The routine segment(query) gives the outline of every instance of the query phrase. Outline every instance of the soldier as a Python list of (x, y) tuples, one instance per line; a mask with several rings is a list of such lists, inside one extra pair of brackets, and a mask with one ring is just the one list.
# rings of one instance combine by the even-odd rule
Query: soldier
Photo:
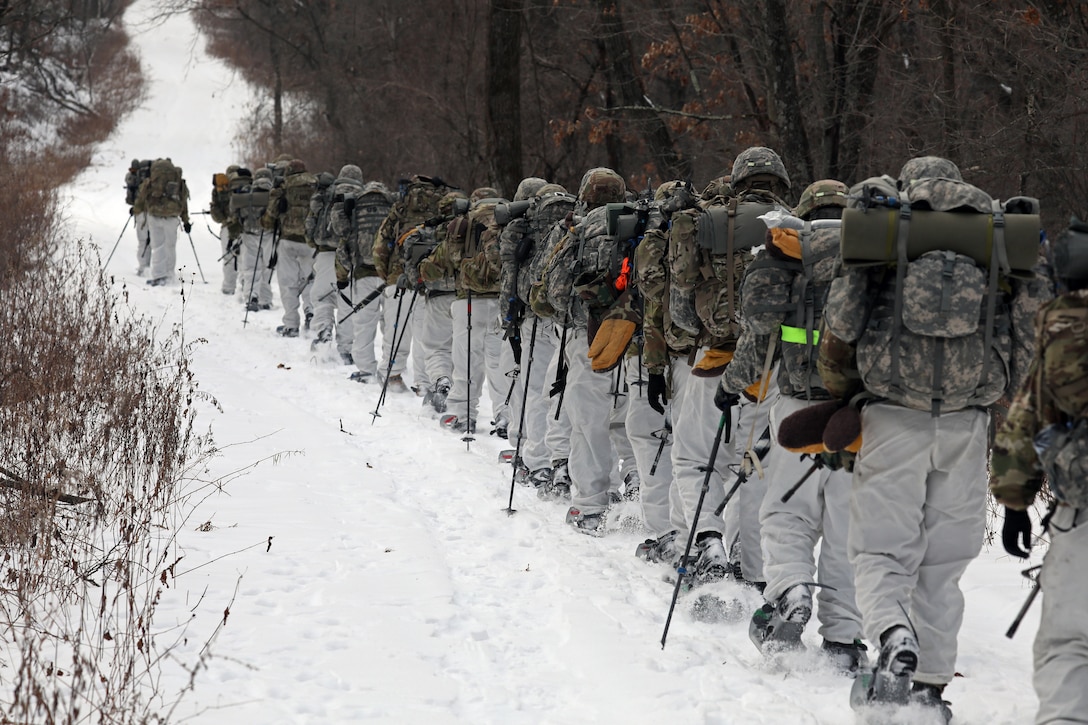
[[(420, 224), (439, 215), (438, 205), (442, 198), (453, 189), (438, 177), (416, 175), (402, 181), (402, 192), (382, 224), (375, 240), (373, 254), (374, 266), (386, 285), (384, 293), (383, 346), (383, 356), (380, 369), (389, 371), (388, 381), (383, 381), (393, 392), (407, 392), (409, 388), (402, 378), (411, 349), (413, 337), (413, 322), (417, 315), (422, 319), (427, 298), (412, 294), (412, 283), (404, 274), (403, 256), (399, 242), (403, 236)], [(424, 364), (414, 365), (416, 385), (421, 395), (430, 387)], [(400, 348), (394, 356), (394, 334), (401, 340)]]
[(189, 192), (180, 167), (175, 166), (168, 157), (152, 163), (149, 177), (142, 182), (133, 205), (134, 215), (146, 214), (150, 246), (150, 278), (146, 283), (152, 287), (166, 284), (173, 276), (176, 266), (176, 244), (179, 219), (186, 233), (192, 231), (188, 210)]
[(449, 262), (443, 242), (446, 238), (447, 224), (460, 213), (454, 208), (461, 204), (467, 209), (468, 197), (458, 189), (447, 193), (439, 202), (437, 219), (424, 221), (402, 243), (405, 272), (418, 285), (422, 285), (427, 300), (418, 331), (417, 346), (428, 378), (433, 381), (424, 399), (424, 405), (438, 415), (446, 413), (448, 396), (452, 388), (453, 362), (453, 334), (454, 327), (452, 305), (455, 300), (458, 270)]
[(333, 189), (334, 201), (331, 214), (331, 226), (339, 239), (336, 255), (336, 286), (345, 293), (352, 305), (342, 301), (340, 318), (345, 326), (352, 326), (350, 354), (357, 369), (349, 376), (352, 381), (363, 383), (377, 379), (376, 334), (382, 315), (380, 293), (383, 283), (375, 268), (372, 256), (375, 237), (393, 204), (393, 195), (381, 182), (373, 181), (362, 183), (361, 169), (353, 165), (345, 165)]
[(341, 236), (335, 224), (337, 204), (351, 188), (362, 184), (362, 171), (357, 165), (346, 164), (341, 169), (335, 185), (312, 197), (310, 207), (310, 242), (315, 249), (313, 266), (314, 278), (311, 293), (314, 315), (312, 326), (318, 332), (311, 344), (312, 349), (318, 349), (321, 345), (335, 342), (337, 352), (342, 362), (347, 365), (353, 364), (352, 347), (353, 343), (354, 321), (341, 322), (352, 306), (342, 298), (338, 285), (337, 256)]
[(309, 209), (309, 201), (316, 188), (316, 177), (307, 171), (303, 161), (294, 159), (286, 164), (283, 184), (271, 192), (262, 225), (273, 233), (272, 250), (270, 254), (270, 266), (275, 269), (283, 313), (282, 324), (276, 328), (276, 333), (284, 337), (298, 337), (301, 321), (299, 310), (301, 300), (304, 313), (310, 318), (313, 307), (309, 289), (314, 277), (313, 269), (314, 259), (305, 237), (305, 222)]
[[(538, 251), (543, 252), (549, 230), (573, 210), (575, 199), (561, 185), (545, 183), (543, 179), (529, 177), (520, 183), (513, 202), (530, 202), (523, 216), (507, 223), (500, 237), (500, 257), (502, 265), (500, 311), (510, 342), (517, 340), (521, 348), (521, 389), (512, 397), (510, 439), (515, 442), (522, 436), (521, 460), (514, 462), (519, 470), (518, 477), (534, 487), (539, 494), (546, 494), (551, 483), (555, 462), (569, 458), (569, 450), (565, 445), (554, 452), (549, 445), (550, 400), (548, 394), (554, 374), (549, 379), (548, 366), (556, 352), (558, 339), (553, 321), (535, 314), (529, 306), (532, 260)], [(523, 417), (525, 426), (519, 428)], [(528, 365), (530, 356), (534, 363)]]
[[(582, 533), (597, 535), (603, 534), (604, 514), (608, 506), (613, 466), (610, 422), (614, 401), (610, 396), (612, 385), (611, 375), (601, 375), (594, 371), (588, 331), (590, 309), (574, 287), (574, 280), (583, 269), (584, 260), (596, 259), (608, 241), (606, 204), (624, 201), (627, 186), (615, 171), (605, 168), (595, 168), (585, 172), (579, 188), (578, 199), (585, 212), (585, 217), (565, 235), (552, 252), (541, 282), (534, 284), (537, 296), (546, 295), (546, 306), (537, 299), (533, 307), (538, 314), (544, 314), (550, 306), (556, 318), (561, 314), (567, 327), (562, 354), (566, 368), (564, 405), (568, 408), (571, 427), (569, 469), (572, 484), (571, 495), (572, 506), (567, 511), (566, 522)], [(630, 336), (619, 349), (620, 355), (627, 346)]]
[(271, 310), (272, 296), (268, 267), (271, 254), (271, 234), (266, 234), (262, 221), (274, 183), (272, 171), (263, 167), (253, 175), (251, 183), (232, 193), (231, 200), (232, 211), (242, 228), (241, 239), (241, 265), (240, 272), (243, 295), (248, 311)]
[[(1000, 279), (998, 259), (986, 254), (989, 224), (980, 225), (978, 257), (987, 261), (985, 270), (975, 258), (940, 249), (941, 235), (934, 236), (930, 251), (906, 253), (913, 210), (991, 215), (996, 206), (988, 194), (964, 182), (955, 163), (939, 157), (918, 157), (904, 164), (896, 185), (883, 192), (881, 179), (860, 184), (854, 202), (879, 204), (897, 219), (896, 266), (846, 266), (831, 284), (823, 318), (818, 365), (825, 388), (841, 400), (867, 400), (859, 415), (863, 441), (855, 461), (847, 547), (855, 575), (856, 597), (867, 638), (880, 647), (875, 669), (856, 680), (850, 703), (857, 708), (875, 702), (899, 707), (915, 701), (950, 719), (952, 713), (941, 694), (953, 677), (964, 602), (958, 583), (969, 562), (980, 552), (986, 523), (987, 406), (1015, 390), (1030, 358), (1030, 319), (1044, 288), (1037, 280)], [(1034, 249), (1038, 237), (1028, 234), (1027, 244)], [(843, 226), (844, 246), (850, 230)]]
[[(800, 646), (801, 632), (813, 610), (813, 581), (827, 585), (817, 590), (823, 649), (841, 671), (854, 674), (865, 661), (860, 616), (854, 600), (853, 574), (846, 553), (847, 522), (851, 472), (841, 467), (822, 467), (785, 502), (781, 499), (807, 472), (808, 465), (797, 454), (775, 444), (766, 458), (773, 473), (759, 511), (767, 602), (752, 617), (751, 638), (764, 653)], [(727, 367), (720, 384), (726, 393), (751, 395), (764, 365), (763, 354), (770, 338), (777, 338), (778, 385), (780, 396), (771, 411), (772, 433), (777, 444), (776, 427), (794, 412), (808, 410), (831, 399), (816, 370), (816, 346), (826, 290), (834, 276), (839, 248), (839, 219), (846, 204), (847, 187), (840, 181), (822, 180), (806, 188), (790, 220), (802, 228), (772, 228), (765, 246), (747, 269), (740, 290), (743, 329), (733, 362)], [(821, 540), (818, 578), (813, 548)], [(744, 361), (742, 350), (755, 352), (755, 359)], [(748, 337), (756, 338), (756, 344), (746, 344)]]
[(479, 398), (486, 378), (492, 407), (493, 433), (505, 438), (508, 432), (507, 375), (514, 367), (512, 351), (503, 344), (503, 330), (498, 312), (499, 262), (499, 228), (494, 219), (495, 205), (506, 202), (493, 187), (482, 187), (471, 192), (469, 212), (449, 223), (444, 243), (450, 261), (457, 269), (457, 297), (451, 305), (453, 321), (453, 386), (447, 399), (448, 413), (442, 420), (443, 425), (457, 431), (471, 433), (475, 431)]
[(1088, 369), (1088, 338), (1083, 334), (1088, 317), (1088, 226), (1075, 218), (1050, 247), (1059, 296), (1040, 311), (1036, 318), (1036, 347), (1032, 367), (1012, 403), (994, 444), (990, 491), (1006, 511), (1002, 537), (1005, 549), (1013, 556), (1027, 558), (1032, 529), (1029, 511), (1043, 487), (1044, 473), (1055, 501), (1044, 521), (1050, 542), (1038, 580), (1044, 596), (1039, 626), (1034, 643), (1034, 686), (1040, 702), (1036, 724), (1082, 722), (1088, 710), (1088, 624), (1082, 607), (1088, 598), (1088, 459), (1088, 387), (1084, 371)]
[(230, 207), (231, 194), (235, 189), (239, 189), (250, 181), (250, 172), (236, 165), (229, 165), (225, 173), (214, 174), (212, 196), (209, 209), (212, 220), (221, 225), (219, 237), (221, 244), (221, 258), (223, 277), (221, 290), (224, 295), (234, 295), (237, 289), (238, 269), (238, 254), (242, 229), (240, 224), (232, 215)]
[[(650, 445), (641, 454), (649, 453), (651, 462), (639, 461), (640, 485), (639, 497), (643, 522), (651, 536), (636, 548), (636, 555), (649, 561), (674, 564), (681, 552), (677, 548), (678, 525), (673, 519), (683, 520), (682, 513), (672, 511), (670, 500), (672, 485), (672, 422), (676, 413), (675, 392), (682, 388), (681, 370), (690, 370), (684, 361), (694, 353), (695, 336), (673, 324), (669, 309), (669, 272), (668, 257), (669, 233), (667, 228), (648, 229), (636, 252), (636, 282), (643, 299), (643, 346), (641, 361), (646, 381), (644, 403), (652, 412), (647, 411), (634, 401), (630, 401), (626, 426), (638, 457), (641, 451), (637, 439), (651, 437), (643, 443)], [(674, 214), (694, 206), (697, 198), (688, 182), (673, 181), (660, 185), (654, 195), (666, 219), (670, 221)], [(637, 368), (629, 360), (628, 383)]]
[(151, 259), (151, 246), (147, 212), (136, 212), (134, 207), (137, 194), (142, 184), (150, 175), (151, 160), (145, 160), (133, 159), (126, 175), (126, 203), (130, 205), (130, 213), (133, 217), (135, 234), (137, 238), (137, 259), (138, 265), (137, 272), (138, 276), (144, 276), (149, 268)]

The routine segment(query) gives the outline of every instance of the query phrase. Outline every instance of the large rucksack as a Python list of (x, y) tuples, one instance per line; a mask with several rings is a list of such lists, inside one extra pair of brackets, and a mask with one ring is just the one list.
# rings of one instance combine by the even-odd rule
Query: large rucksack
[(231, 191), (228, 173), (218, 172), (212, 176), (212, 194), (209, 209), (213, 221), (220, 224), (226, 224), (231, 220), (230, 209), (230, 199)]
[(734, 339), (740, 334), (737, 314), (739, 285), (746, 269), (754, 257), (752, 249), (764, 243), (767, 225), (758, 217), (776, 208), (784, 208), (783, 204), (768, 193), (754, 192), (726, 198), (718, 197), (706, 207), (681, 212), (673, 217), (669, 243), (670, 298), (669, 305), (672, 322), (694, 336), (705, 330), (718, 339)]
[(467, 215), (467, 223), (459, 279), (461, 286), (474, 294), (493, 295), (499, 291), (501, 268), (499, 240), (501, 228), (495, 220), (495, 209), (498, 204), (505, 203), (503, 198), (483, 198), (474, 203)]
[(347, 269), (373, 268), (373, 250), (378, 231), (392, 207), (392, 196), (383, 185), (376, 182), (370, 182), (364, 185), (359, 184), (350, 179), (339, 179), (335, 188), (335, 195), (343, 195), (345, 203), (354, 208), (351, 215), (344, 214), (334, 217), (336, 231), (341, 238), (341, 244), (338, 248), (338, 258)]
[(181, 168), (174, 165), (169, 158), (158, 159), (151, 164), (149, 176), (147, 181), (148, 187), (146, 202), (147, 210), (152, 214), (159, 217), (179, 216), (186, 208), (189, 193), (184, 181)]
[(136, 195), (143, 181), (149, 178), (152, 160), (148, 159), (144, 160), (134, 160), (125, 177), (126, 199), (126, 204), (131, 205), (135, 203)]
[[(877, 266), (872, 273), (846, 275), (835, 309), (825, 318), (830, 332), (849, 345), (856, 341), (857, 366), (867, 393), (934, 415), (971, 406), (988, 406), (1003, 396), (1010, 387), (1012, 359), (1011, 276), (1032, 276), (1022, 260), (1036, 259), (1040, 227), (1036, 201), (1017, 198), (1001, 205), (977, 187), (952, 179), (928, 178), (915, 181), (908, 192), (874, 193), (865, 187), (879, 185), (881, 180), (867, 180), (851, 189), (851, 199), (875, 199), (870, 209), (847, 209), (843, 216), (841, 248), (846, 269)], [(879, 232), (873, 231), (871, 214), (882, 221)], [(864, 303), (875, 295), (871, 310)], [(860, 252), (866, 242), (874, 250)]]
[(282, 185), (282, 195), (287, 201), (287, 210), (281, 214), (277, 212), (280, 225), (280, 236), (291, 241), (305, 243), (306, 239), (305, 221), (309, 211), (309, 203), (317, 185), (317, 178), (314, 174), (307, 172), (285, 175)]
[(590, 211), (562, 242), (549, 261), (542, 278), (547, 302), (555, 311), (555, 319), (571, 319), (576, 326), (591, 326), (594, 320), (600, 320), (624, 293), (630, 294), (633, 290), (634, 260), (635, 251), (648, 223), (660, 227), (660, 214), (652, 204), (644, 202), (637, 206), (622, 203), (599, 206)]
[(576, 197), (570, 193), (556, 191), (547, 193), (531, 200), (522, 218), (513, 220), (504, 227), (500, 236), (500, 256), (502, 260), (502, 278), (500, 282), (500, 313), (504, 320), (512, 321), (516, 315), (511, 312), (515, 308), (520, 309), (528, 306), (533, 279), (532, 262), (538, 249), (543, 243), (551, 227), (572, 212), (576, 203)]

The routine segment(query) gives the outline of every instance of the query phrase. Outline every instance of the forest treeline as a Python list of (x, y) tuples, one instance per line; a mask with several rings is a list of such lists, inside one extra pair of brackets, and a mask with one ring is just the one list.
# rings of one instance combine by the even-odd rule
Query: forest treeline
[(451, 0), (440, 4), (418, 0), (188, 0), (215, 53), (231, 62), (264, 92), (243, 133), (246, 156), (256, 163), (285, 150), (322, 169), (336, 170), (345, 161), (359, 164), (367, 175), (388, 181), (413, 173), (437, 175), (466, 188), (492, 183), (510, 194), (522, 176), (537, 175), (571, 186), (592, 165), (616, 168), (633, 185), (690, 177), (698, 186), (728, 169), (735, 154), (752, 143), (773, 146), (785, 160), (797, 194), (811, 180), (830, 177), (852, 182), (879, 173), (895, 173), (906, 158), (923, 153), (950, 156), (970, 179), (996, 196), (1029, 195), (1042, 198), (1050, 227), (1088, 209), (1084, 135), (1088, 93), (1088, 7), (1074, 0), (825, 0), (763, 0), (756, 2), (687, 0)]

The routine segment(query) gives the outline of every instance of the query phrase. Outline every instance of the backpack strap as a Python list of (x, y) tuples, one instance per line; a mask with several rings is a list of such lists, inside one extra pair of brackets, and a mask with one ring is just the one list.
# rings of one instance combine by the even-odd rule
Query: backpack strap
[[(900, 360), (900, 335), (902, 324), (903, 289), (907, 264), (907, 245), (912, 211), (909, 201), (903, 199), (899, 212), (896, 271), (894, 293), (892, 334), (890, 348), (890, 387), (897, 392), (901, 391)], [(940, 377), (938, 372), (934, 378)]]
[[(802, 282), (804, 286), (799, 302), (804, 335), (802, 343), (806, 345), (806, 370), (815, 370), (819, 336), (815, 321), (816, 305), (813, 272), (817, 260), (812, 257), (811, 240), (813, 229), (810, 221), (805, 221), (799, 237), (802, 259)], [(807, 374), (805, 378), (805, 398), (812, 400), (811, 375)], [(786, 342), (785, 328), (783, 328), (783, 341)]]
[(736, 287), (734, 258), (734, 246), (735, 224), (739, 198), (735, 197), (728, 204), (728, 214), (726, 259), (728, 272), (727, 277), (727, 313), (730, 327), (735, 319), (736, 310), (735, 287)]

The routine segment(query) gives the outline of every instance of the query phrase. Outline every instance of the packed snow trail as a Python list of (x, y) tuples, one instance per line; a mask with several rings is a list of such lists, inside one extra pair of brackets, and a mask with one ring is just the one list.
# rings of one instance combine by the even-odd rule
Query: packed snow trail
[[(229, 615), (175, 717), (202, 723), (586, 723), (853, 723), (848, 704), (850, 682), (826, 670), (815, 656), (803, 656), (787, 671), (764, 662), (747, 637), (747, 622), (706, 624), (693, 621), (682, 598), (664, 651), (658, 644), (672, 590), (663, 569), (634, 558), (639, 532), (617, 532), (595, 540), (563, 525), (565, 504), (542, 502), (524, 487), (515, 490), (513, 517), (506, 514), (511, 469), (495, 461), (506, 442), (487, 436), (483, 420), (471, 449), (422, 412), (415, 396), (390, 394), (378, 420), (370, 422), (381, 386), (354, 384), (332, 353), (311, 354), (308, 335), (290, 341), (274, 335), (281, 308), (251, 314), (244, 329), (241, 300), (219, 293), (218, 242), (195, 215), (193, 237), (209, 285), (201, 284), (188, 242), (182, 234), (177, 252), (183, 282), (152, 290), (135, 274), (134, 237), (127, 233), (109, 269), (135, 309), (167, 326), (181, 324), (194, 346), (194, 368), (203, 394), (197, 429), (210, 431), (220, 451), (188, 485), (198, 505), (179, 532), (180, 574), (159, 609), (159, 651), (176, 641), (160, 689), (165, 696), (189, 682), (183, 666), (193, 664), (229, 605)], [(169, 156), (183, 168), (192, 193), (191, 212), (207, 206), (211, 175), (240, 160), (231, 144), (253, 92), (221, 63), (208, 57), (190, 19), (182, 14), (153, 25), (154, 0), (137, 0), (125, 16), (150, 82), (148, 98), (99, 149), (92, 164), (65, 192), (73, 233), (97, 244), (104, 259), (127, 219), (122, 186), (129, 159)], [(1002, 636), (1028, 591), (1014, 563), (994, 545), (969, 569), (963, 583), (967, 599), (957, 679), (947, 692), (958, 722), (997, 725), (1029, 722), (1037, 704), (1030, 686), (1030, 645), (1038, 619), (1038, 606), (1011, 643)], [(812, 625), (804, 638), (811, 651), (821, 642)], [(738, 591), (756, 607), (758, 596)]]

